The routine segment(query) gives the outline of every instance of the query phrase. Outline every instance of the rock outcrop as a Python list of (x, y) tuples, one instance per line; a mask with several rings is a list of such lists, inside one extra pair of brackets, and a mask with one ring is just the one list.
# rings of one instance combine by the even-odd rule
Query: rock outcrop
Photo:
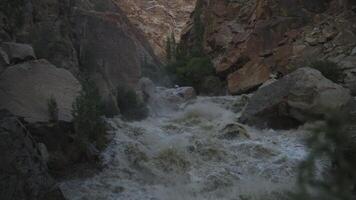
[(268, 127), (277, 128), (290, 128), (311, 120), (321, 119), (332, 112), (332, 111), (339, 110), (351, 100), (351, 96), (348, 89), (336, 84), (322, 76), (320, 72), (314, 69), (308, 68), (301, 68), (286, 76), (280, 80), (261, 88), (251, 97), (240, 118), (241, 122), (251, 125), (264, 128)]
[(2, 200), (63, 200), (65, 199), (61, 191), (54, 180), (50, 176), (47, 170), (47, 166), (45, 162), (44, 155), (40, 154), (41, 149), (37, 143), (33, 139), (30, 133), (25, 129), (23, 124), (15, 117), (5, 110), (0, 110), (0, 148), (1, 152), (0, 161), (0, 196)]
[[(356, 18), (355, 10), (351, 9), (356, 5), (355, 1), (348, 1), (330, 0), (326, 1), (318, 0), (304, 0), (300, 1), (290, 0), (248, 0), (236, 1), (202, 0), (202, 5), (194, 12), (202, 12), (201, 20), (205, 28), (203, 39), (204, 52), (212, 57), (218, 74), (227, 80), (230, 93), (235, 94), (246, 93), (257, 88), (274, 75), (284, 75), (290, 72), (291, 68), (302, 67), (310, 61), (319, 59), (336, 61), (346, 72), (345, 86), (356, 92), (355, 64), (355, 60), (356, 32), (355, 26)], [(194, 42), (193, 18), (191, 22), (182, 36), (182, 43), (188, 49)]]
[(44, 122), (49, 121), (48, 101), (50, 98), (54, 98), (58, 105), (58, 119), (64, 121), (71, 121), (72, 117), (71, 112), (73, 103), (81, 89), (80, 83), (78, 81), (70, 72), (64, 69), (58, 68), (42, 58), (41, 60), (28, 61), (14, 66), (7, 67), (4, 72), (0, 74), (0, 109), (7, 109), (17, 116), (22, 116), (27, 122)]
[[(19, 1), (5, 0), (0, 2), (0, 42), (5, 42), (14, 41), (18, 43), (26, 43), (31, 45), (39, 58), (46, 59), (58, 67), (66, 69), (70, 71), (77, 77), (81, 76), (84, 72), (89, 74), (95, 80), (104, 98), (107, 98), (109, 92), (116, 90), (116, 86), (121, 82), (135, 86), (141, 75), (141, 69), (145, 63), (151, 63), (155, 66), (159, 66), (159, 63), (153, 52), (153, 50), (141, 31), (131, 24), (121, 9), (114, 3), (110, 0), (85, 0), (77, 1), (65, 0), (61, 1), (57, 0), (53, 1), (42, 0), (34, 1), (26, 1), (26, 4)], [(160, 72), (158, 67), (154, 69), (148, 69)]]
[(175, 39), (178, 41), (183, 29), (188, 21), (191, 14), (194, 9), (196, 0), (155, 0), (151, 1), (143, 0), (114, 0), (122, 9), (127, 15), (131, 22), (144, 32), (146, 37), (151, 44), (156, 54), (163, 60), (165, 59), (166, 49), (166, 40), (173, 32), (177, 38)]

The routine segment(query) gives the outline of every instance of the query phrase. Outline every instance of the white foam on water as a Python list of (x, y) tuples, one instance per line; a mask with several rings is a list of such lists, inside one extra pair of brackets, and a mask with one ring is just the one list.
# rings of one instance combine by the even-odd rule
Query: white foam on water
[(60, 184), (68, 200), (98, 200), (102, 199), (109, 200), (127, 199), (132, 200), (204, 200), (215, 199), (230, 200), (248, 199), (265, 200), (269, 199), (274, 200), (283, 199), (284, 192), (294, 189), (295, 178), (300, 161), (304, 159), (307, 152), (302, 140), (306, 134), (306, 127), (288, 131), (261, 130), (251, 127), (245, 127), (250, 137), (222, 138), (223, 130), (226, 125), (235, 123), (241, 109), (237, 108), (242, 97), (200, 97), (194, 101), (181, 105), (181, 109), (159, 117), (152, 117), (140, 122), (125, 122), (119, 119), (107, 120), (113, 128), (115, 136), (112, 142), (102, 156), (106, 167), (103, 171), (90, 178), (66, 181)]

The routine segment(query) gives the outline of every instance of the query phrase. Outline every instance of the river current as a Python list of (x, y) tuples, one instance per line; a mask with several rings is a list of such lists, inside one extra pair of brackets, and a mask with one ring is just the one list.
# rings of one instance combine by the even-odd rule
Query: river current
[(126, 122), (118, 118), (107, 120), (114, 138), (108, 147), (102, 154), (102, 158), (105, 168), (93, 177), (71, 180), (60, 183), (65, 195), (70, 200), (218, 200), (274, 200), (283, 199), (287, 192), (294, 190), (299, 163), (304, 159), (307, 153), (303, 140), (307, 134), (308, 124), (295, 130), (279, 131), (268, 129), (262, 130), (236, 123), (243, 105), (243, 98), (239, 96), (225, 96), (223, 97), (200, 97), (180, 105), (178, 109), (152, 112), (156, 113), (144, 121), (136, 122)]

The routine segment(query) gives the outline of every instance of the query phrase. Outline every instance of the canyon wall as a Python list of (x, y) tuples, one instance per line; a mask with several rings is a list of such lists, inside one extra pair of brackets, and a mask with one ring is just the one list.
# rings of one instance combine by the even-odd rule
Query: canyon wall
[[(271, 78), (285, 75), (296, 68), (305, 66), (309, 62), (317, 59), (334, 61), (345, 70), (345, 86), (356, 92), (355, 72), (356, 68), (356, 29), (355, 24), (356, 20), (355, 5), (352, 1), (342, 0), (327, 1), (323, 0), (245, 0), (233, 1), (211, 0), (202, 0), (201, 6), (196, 8), (196, 12), (202, 12), (200, 18), (204, 26), (203, 44), (205, 53), (211, 56), (215, 65), (217, 73), (227, 81), (230, 93), (235, 94), (245, 93), (255, 89)], [(189, 49), (194, 43), (193, 16), (188, 26), (182, 35), (182, 45)]]
[(154, 0), (150, 1), (144, 0), (115, 0), (116, 2), (127, 15), (131, 22), (144, 32), (146, 37), (149, 41), (154, 49), (155, 52), (163, 61), (165, 57), (166, 40), (173, 32), (178, 42), (184, 27), (189, 19), (190, 15), (194, 9), (196, 0)]
[[(159, 62), (154, 53), (149, 43), (142, 32), (129, 22), (124, 12), (114, 3), (110, 0), (97, 1), (95, 0), (80, 0), (76, 1), (68, 0), (35, 0), (31, 1), (23, 0), (5, 0), (0, 3), (0, 42), (13, 42), (30, 44), (38, 57), (46, 59), (58, 67), (66, 69), (70, 71), (77, 77), (87, 74), (95, 80), (104, 98), (112, 96), (112, 92), (120, 84), (126, 84), (130, 86), (135, 86), (142, 74), (142, 69), (145, 63), (153, 63), (154, 66), (159, 66)], [(159, 71), (158, 67), (152, 70)]]

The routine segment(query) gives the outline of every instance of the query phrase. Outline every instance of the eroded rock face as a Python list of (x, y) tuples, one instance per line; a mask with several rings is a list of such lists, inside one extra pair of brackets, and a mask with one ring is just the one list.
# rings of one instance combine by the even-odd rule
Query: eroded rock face
[(170, 36), (172, 32), (175, 34), (177, 41), (178, 41), (183, 29), (188, 21), (191, 13), (194, 9), (196, 0), (155, 0), (151, 1), (143, 0), (115, 0), (117, 3), (128, 16), (128, 17), (137, 27), (143, 31), (154, 49), (155, 53), (162, 59), (166, 58), (165, 57), (166, 40), (168, 36)]
[(351, 100), (351, 96), (348, 89), (336, 84), (322, 76), (321, 73), (316, 70), (309, 68), (301, 68), (286, 76), (282, 79), (260, 89), (253, 95), (242, 113), (240, 120), (241, 122), (260, 127), (285, 128), (289, 128), (310, 120), (321, 119), (332, 111), (339, 110)]
[[(274, 0), (247, 0), (237, 1), (203, 0), (201, 19), (205, 27), (203, 44), (205, 53), (212, 57), (218, 74), (227, 79), (229, 91), (233, 94), (245, 93), (255, 89), (269, 79), (271, 75), (280, 74), (284, 75), (289, 73), (291, 67), (302, 67), (309, 61), (320, 59), (325, 60), (333, 60), (346, 69), (347, 77), (345, 85), (352, 90), (356, 90), (355, 66), (353, 61), (355, 57), (352, 50), (356, 45), (355, 29), (356, 15), (352, 8), (355, 3), (351, 1), (344, 1), (332, 0), (328, 1), (312, 0), (305, 0), (301, 1), (287, 0), (278, 1)], [(182, 36), (183, 43), (188, 49), (193, 44), (194, 36), (194, 30), (191, 23)]]
[(40, 153), (40, 149), (37, 143), (33, 139), (28, 131), (24, 129), (24, 125), (16, 118), (8, 112), (4, 110), (0, 110), (0, 148), (1, 152), (0, 161), (0, 196), (2, 200), (63, 200), (65, 199), (61, 191), (54, 181), (48, 173), (46, 164), (43, 157)]
[(8, 9), (4, 10), (0, 10), (0, 29), (8, 32), (0, 32), (0, 42), (16, 41), (18, 43), (24, 43), (32, 45), (34, 50), (39, 58), (45, 58), (57, 67), (67, 69), (77, 77), (86, 72), (95, 80), (100, 90), (103, 97), (107, 100), (110, 92), (114, 90), (120, 81), (130, 85), (135, 86), (141, 75), (141, 68), (145, 62), (152, 63), (154, 67), (160, 65), (151, 47), (141, 31), (131, 24), (121, 9), (114, 3), (110, 0), (82, 0), (78, 1), (66, 0), (60, 0), (49, 1), (45, 0), (29, 1), (25, 3), (17, 5), (11, 0), (5, 0), (0, 3), (9, 5)]
[(56, 67), (44, 59), (27, 62), (8, 67), (4, 72), (0, 74), (0, 108), (7, 109), (17, 116), (24, 117), (27, 122), (44, 122), (49, 121), (48, 104), (48, 100), (52, 97), (55, 99), (58, 105), (59, 113), (59, 120), (66, 121), (71, 121), (72, 117), (71, 112), (73, 103), (81, 89), (80, 83), (78, 81), (69, 71)]

